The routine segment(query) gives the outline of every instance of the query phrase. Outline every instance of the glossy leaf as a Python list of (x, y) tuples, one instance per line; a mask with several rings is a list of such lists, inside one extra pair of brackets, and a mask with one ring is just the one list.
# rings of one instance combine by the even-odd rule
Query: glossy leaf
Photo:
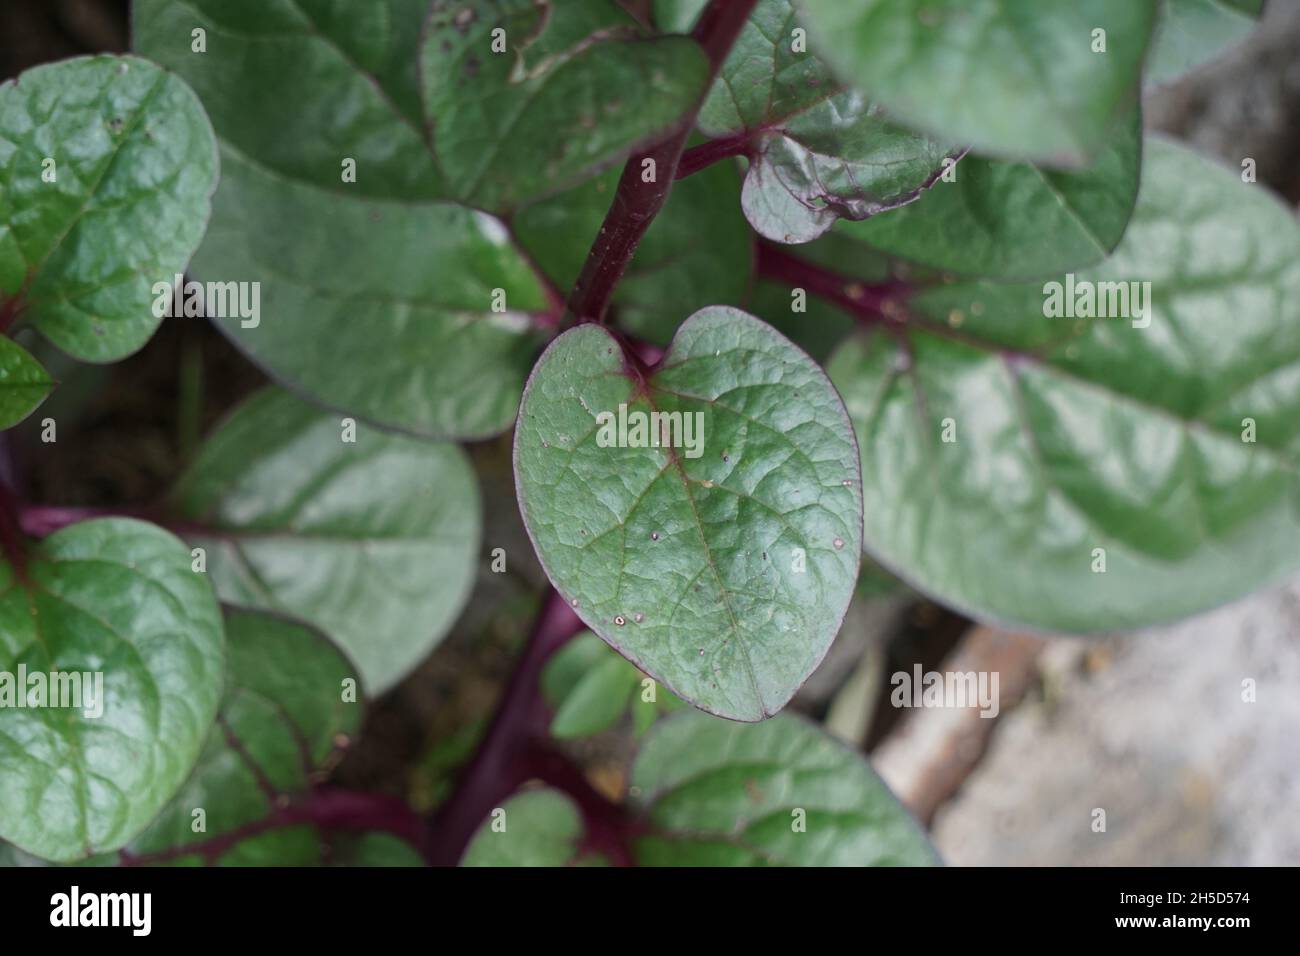
[[(226, 0), (140, 0), (134, 6), (135, 47), (186, 76), (206, 104), (223, 144), (273, 177), (355, 197), (409, 201), (451, 199), (499, 212), (575, 185), (670, 130), (700, 94), (707, 75), (703, 51), (689, 38), (646, 39), (626, 12), (607, 0), (574, 0), (541, 6), (530, 0), (476, 0), (431, 6), (426, 0), (374, 0), (360, 8), (319, 0), (277, 4), (231, 3)], [(356, 160), (356, 182), (345, 183), (340, 171), (344, 159)], [(193, 30), (205, 30), (206, 53), (193, 52)], [(495, 51), (493, 31), (499, 29), (505, 50)]]
[(385, 426), (428, 437), (475, 438), (497, 434), (512, 422), (526, 375), (542, 340), (533, 329), (534, 318), (549, 307), (543, 287), (496, 218), (458, 206), (440, 203), (411, 205), (338, 197), (276, 178), (228, 152), (210, 233), (194, 262), (196, 276), (259, 282), (260, 316), (250, 320), (235, 311), (217, 323), (247, 355), (287, 386), (320, 402)]
[[(619, 326), (659, 345), (667, 344), (683, 317), (707, 305), (740, 304), (749, 290), (753, 269), (753, 238), (740, 207), (740, 176), (731, 164), (719, 164), (675, 183), (666, 205), (645, 235), (613, 295), (612, 306)], [(579, 274), (611, 202), (619, 175), (613, 172), (575, 190), (520, 211), (512, 225), (521, 244), (558, 288), (571, 289)]]
[(212, 129), (196, 96), (180, 79), (137, 57), (95, 56), (35, 67), (0, 87), (0, 255), (0, 302), (16, 299), (18, 319), (36, 327), (62, 350), (83, 361), (104, 362), (120, 359), (143, 347), (161, 321), (153, 288), (182, 272), (203, 235), (217, 178), (218, 161)]
[(55, 385), (48, 372), (23, 348), (11, 339), (0, 335), (0, 429), (6, 429), (20, 422), (39, 406)]
[[(702, 709), (735, 719), (759, 720), (780, 710), (821, 659), (837, 631), (856, 580), (861, 523), (858, 456), (842, 403), (815, 363), (767, 325), (735, 309), (716, 307), (700, 311), (682, 324), (660, 367), (643, 379), (626, 367), (617, 341), (603, 327), (580, 326), (557, 339), (539, 361), (526, 389), (516, 433), (515, 468), (521, 511), (543, 565), (555, 585), (594, 632), (661, 684)], [(653, 412), (680, 417), (657, 420), (667, 431), (646, 427)], [(617, 434), (621, 405), (631, 426)], [(674, 447), (647, 447), (653, 433), (659, 445), (665, 436)]]
[[(1241, 596), (1300, 566), (1300, 231), (1293, 214), (1264, 190), (1178, 146), (1149, 140), (1142, 189), (1130, 229), (1114, 255), (1101, 266), (1060, 283), (962, 284), (936, 287), (914, 298), (902, 342), (878, 334), (844, 345), (829, 365), (857, 427), (865, 469), (867, 549), (893, 571), (944, 602), (984, 619), (1072, 633), (1124, 629), (1180, 618)], [(1050, 296), (1072, 280), (1076, 305), (1091, 283), (1151, 283), (1145, 309), (1117, 318), (1048, 318)]]
[(634, 842), (634, 854), (640, 865), (749, 866), (755, 865), (862, 866), (931, 865), (938, 862), (922, 831), (863, 759), (804, 719), (787, 714), (755, 727), (713, 720), (699, 713), (684, 713), (656, 725), (638, 755), (631, 776), (631, 802), (649, 832)]
[(914, 201), (943, 170), (943, 161), (953, 150), (896, 125), (862, 93), (842, 88), (817, 57), (806, 51), (791, 0), (760, 0), (726, 61), (699, 116), (700, 129), (709, 137), (747, 137), (749, 162), (742, 200), (746, 216), (758, 233), (777, 242), (808, 243), (831, 227), (838, 218), (861, 220)]
[[(1103, 148), (1113, 128), (1127, 118), (1136, 100), (1140, 70), (1157, 14), (1156, 0), (1075, 0), (1066, 4), (1031, 0), (803, 0), (803, 16), (812, 35), (814, 53), (825, 58), (842, 79), (869, 94), (901, 121), (995, 155), (1079, 165)], [(1093, 52), (1104, 39), (1105, 52)]]
[(558, 867), (572, 864), (576, 859), (583, 826), (577, 807), (568, 797), (556, 790), (544, 789), (520, 793), (506, 801), (501, 809), (503, 830), (490, 819), (477, 831), (460, 862), (461, 867)]
[(171, 508), (184, 523), (187, 540), (205, 549), (207, 571), (224, 602), (283, 613), (316, 625), (342, 646), (356, 663), (371, 693), (386, 691), (431, 651), (457, 617), (473, 583), (480, 536), (480, 505), (476, 481), (464, 454), (456, 446), (415, 441), (358, 425), (354, 442), (345, 441), (344, 421), (271, 388), (243, 404), (208, 440), (171, 495)]
[[(627, 156), (637, 145), (650, 142), (674, 129), (700, 96), (707, 78), (707, 61), (697, 43), (685, 37), (644, 38), (634, 20), (616, 4), (603, 0), (577, 0), (540, 4), (530, 0), (472, 0), (456, 4), (435, 4), (426, 23), (421, 59), (426, 110), (439, 163), (456, 198), (481, 208), (508, 209), (574, 185)], [(506, 51), (494, 51), (493, 35), (497, 30)]]
[(666, 689), (655, 687), (654, 701), (644, 700), (642, 672), (588, 631), (574, 638), (551, 658), (542, 674), (542, 686), (545, 697), (556, 713), (549, 728), (552, 736), (561, 739), (574, 739), (597, 734), (609, 729), (630, 712), (633, 716), (638, 735), (651, 725), (659, 715), (677, 709), (682, 702)]
[[(0, 837), (39, 857), (56, 861), (76, 860), (121, 847), (149, 824), (191, 770), (214, 719), (221, 690), (224, 640), (220, 614), (208, 581), (192, 571), (189, 551), (171, 533), (131, 519), (99, 519), (69, 526), (27, 549), (24, 567), (14, 567), (12, 557), (0, 563), (0, 762)], [(50, 675), (58, 671), (58, 695)]]
[(955, 181), (939, 181), (914, 204), (862, 222), (843, 222), (837, 230), (887, 253), (936, 269), (985, 278), (1025, 278), (1047, 276), (1069, 269), (1093, 265), (1105, 258), (1121, 240), (1136, 201), (1141, 161), (1141, 123), (1134, 122), (1123, 129), (1085, 169), (1057, 170), (1045, 166), (966, 156), (953, 171)]
[[(193, 773), (151, 825), (124, 850), (123, 858), (135, 862), (181, 864), (197, 862), (230, 863), (223, 855), (234, 849), (242, 856), (254, 851), (255, 846), (239, 850), (233, 835), (244, 830), (255, 836), (261, 823), (308, 788), (311, 777), (337, 757), (340, 744), (357, 733), (364, 707), (357, 692), (345, 701), (345, 682), (357, 680), (353, 667), (322, 634), (303, 624), (257, 612), (231, 609), (225, 616), (228, 651), (226, 687), (218, 716)], [(301, 838), (270, 835), (266, 838), (281, 844)], [(194, 823), (201, 809), (203, 829), (196, 833)], [(314, 839), (314, 828), (304, 827)]]
[(1263, 0), (1164, 0), (1152, 49), (1147, 60), (1145, 78), (1147, 83), (1153, 85), (1167, 83), (1217, 58), (1252, 32), (1263, 9)]

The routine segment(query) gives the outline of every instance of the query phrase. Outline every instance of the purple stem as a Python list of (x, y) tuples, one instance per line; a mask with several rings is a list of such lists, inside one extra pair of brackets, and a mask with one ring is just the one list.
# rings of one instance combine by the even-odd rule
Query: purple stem
[(793, 255), (779, 245), (763, 240), (758, 243), (757, 271), (762, 276), (796, 288), (801, 288), (839, 306), (865, 324), (884, 322), (900, 324), (906, 319), (901, 305), (914, 290), (912, 285), (902, 280), (892, 279), (879, 283), (867, 284)]

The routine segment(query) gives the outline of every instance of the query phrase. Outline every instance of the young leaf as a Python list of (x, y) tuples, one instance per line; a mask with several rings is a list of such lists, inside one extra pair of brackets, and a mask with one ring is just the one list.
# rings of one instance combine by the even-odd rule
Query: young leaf
[(228, 644), (227, 685), (218, 716), (192, 774), (150, 826), (121, 853), (121, 861), (134, 864), (315, 865), (323, 861), (333, 836), (295, 820), (296, 804), (316, 776), (337, 757), (340, 746), (357, 733), (364, 707), (359, 694), (347, 695), (349, 681), (355, 689), (356, 670), (322, 634), (302, 624), (258, 612), (231, 610), (225, 615)]
[(0, 429), (7, 429), (20, 422), (39, 406), (52, 389), (54, 384), (47, 371), (23, 348), (11, 339), (0, 335)]
[(614, 726), (628, 711), (632, 713), (638, 734), (650, 726), (661, 712), (669, 712), (682, 705), (680, 700), (666, 690), (657, 687), (654, 701), (643, 700), (640, 693), (644, 676), (636, 667), (620, 656), (589, 631), (576, 636), (549, 660), (542, 674), (542, 688), (547, 701), (556, 710), (549, 731), (557, 739), (575, 739), (600, 733)]
[(866, 92), (903, 122), (996, 155), (1074, 165), (1083, 164), (1104, 145), (1113, 127), (1126, 118), (1136, 100), (1141, 66), (1156, 17), (1156, 0), (1075, 0), (1066, 4), (1029, 0), (803, 0), (803, 13), (817, 50), (845, 80)]
[(939, 181), (917, 202), (863, 222), (842, 222), (836, 230), (887, 253), (930, 267), (978, 277), (1015, 279), (1054, 275), (1065, 270), (1092, 265), (1105, 258), (1119, 244), (1136, 202), (1141, 156), (1141, 122), (1133, 121), (1112, 138), (1089, 166), (1080, 170), (1056, 170), (1031, 163), (1010, 162), (967, 155), (954, 170), (955, 182)]
[[(665, 206), (641, 242), (611, 300), (620, 327), (657, 344), (666, 345), (684, 316), (710, 304), (742, 304), (751, 283), (754, 253), (753, 238), (740, 207), (740, 178), (732, 164), (719, 164), (675, 183)], [(613, 171), (579, 188), (521, 211), (512, 222), (518, 241), (559, 288), (571, 289), (580, 272), (610, 204), (619, 176)]]
[(854, 753), (804, 719), (787, 714), (755, 727), (722, 722), (688, 711), (658, 724), (642, 746), (631, 775), (630, 800), (650, 832), (634, 841), (634, 855), (641, 865), (745, 866), (752, 865), (855, 866), (934, 865), (938, 860), (926, 837), (861, 755)]
[[(760, 0), (722, 67), (699, 116), (699, 129), (710, 138), (743, 140), (749, 163), (742, 199), (745, 215), (758, 233), (777, 242), (807, 243), (828, 230), (839, 217), (858, 221), (915, 200), (943, 170), (942, 161), (952, 151), (891, 122), (863, 94), (843, 88), (817, 58), (809, 52), (791, 0)], [(660, 4), (660, 21), (684, 28), (695, 12), (675, 4)]]
[[(1073, 633), (1126, 629), (1178, 618), (1242, 596), (1300, 565), (1300, 481), (1300, 231), (1293, 214), (1262, 190), (1184, 149), (1149, 140), (1142, 189), (1129, 232), (1109, 261), (1086, 273), (1049, 283), (941, 285), (912, 299), (900, 342), (877, 334), (845, 344), (829, 365), (857, 427), (866, 478), (866, 547), (892, 570), (945, 602), (981, 618)], [(1077, 317), (1090, 296), (1094, 318), (1049, 317), (1066, 298)]]
[[(939, 862), (926, 837), (861, 755), (853, 752), (804, 719), (783, 714), (759, 725), (729, 723), (688, 711), (659, 723), (649, 734), (633, 766), (626, 805), (633, 860), (642, 866), (929, 866)], [(486, 820), (474, 838), (461, 865), (554, 866), (604, 862), (580, 853), (585, 828), (574, 803), (555, 790), (520, 793), (504, 804), (503, 830)]]
[(638, 144), (647, 143), (673, 129), (696, 102), (707, 80), (707, 61), (697, 43), (685, 37), (643, 38), (633, 18), (609, 0), (574, 0), (540, 5), (532, 0), (469, 0), (457, 4), (435, 5), (428, 20), (421, 55), (426, 110), (438, 159), (456, 198), (484, 209), (506, 210), (567, 188), (626, 157)]
[[(583, 827), (578, 809), (568, 797), (554, 789), (542, 789), (517, 794), (506, 801), (500, 811), (504, 829), (494, 828), (492, 820), (487, 821), (474, 836), (460, 862), (461, 867), (558, 867), (575, 863)], [(584, 863), (600, 862), (587, 859)]]
[(17, 565), (13, 554), (0, 563), (0, 754), (0, 837), (41, 858), (67, 862), (116, 849), (137, 835), (156, 815), (193, 766), (216, 713), (221, 690), (224, 640), (220, 613), (207, 580), (192, 571), (188, 550), (172, 535), (147, 523), (126, 519), (100, 519), (72, 525), (31, 546)]
[(245, 403), (210, 437), (171, 495), (171, 508), (184, 523), (186, 539), (205, 550), (206, 570), (224, 602), (285, 613), (315, 625), (339, 643), (355, 660), (370, 692), (378, 693), (392, 686), (435, 646), (459, 614), (474, 579), (481, 520), (477, 483), (463, 452), (457, 446), (421, 442), (359, 426), (351, 442), (344, 422), (278, 390), (268, 388)]
[(1152, 47), (1146, 64), (1145, 81), (1149, 86), (1167, 83), (1218, 57), (1252, 32), (1263, 9), (1263, 0), (1164, 0)]
[(103, 362), (121, 359), (142, 347), (160, 323), (153, 286), (183, 271), (204, 233), (217, 176), (218, 160), (212, 129), (196, 96), (180, 79), (137, 57), (95, 56), (35, 67), (0, 87), (0, 224), (0, 301), (14, 299), (20, 320), (31, 323), (64, 352), (84, 361)]
[(532, 329), (533, 319), (549, 305), (542, 285), (497, 219), (456, 205), (436, 203), (410, 205), (340, 197), (278, 179), (229, 152), (210, 232), (193, 265), (198, 276), (237, 277), (259, 283), (261, 320), (233, 312), (216, 322), (243, 350), (282, 383), (323, 403), (385, 426), (426, 437), (479, 438), (499, 433), (513, 421), (524, 380), (542, 340)]
[(771, 328), (738, 310), (714, 306), (692, 315), (679, 329), (660, 367), (645, 375), (627, 365), (617, 341), (604, 328), (586, 324), (564, 334), (543, 354), (525, 390), (515, 442), (516, 482), (524, 521), (550, 579), (594, 632), (648, 674), (689, 702), (709, 712), (739, 720), (760, 720), (782, 708), (830, 647), (850, 598), (860, 558), (852, 552), (861, 530), (860, 466), (851, 426), (837, 394), (814, 362)]

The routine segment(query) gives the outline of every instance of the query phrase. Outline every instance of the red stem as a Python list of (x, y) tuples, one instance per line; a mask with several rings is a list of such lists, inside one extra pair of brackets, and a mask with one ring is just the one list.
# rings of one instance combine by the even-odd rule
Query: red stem
[(154, 865), (193, 855), (200, 856), (210, 865), (241, 841), (268, 831), (290, 826), (309, 824), (326, 831), (386, 832), (418, 847), (425, 838), (425, 821), (402, 800), (387, 795), (355, 792), (322, 787), (310, 792), (299, 802), (276, 808), (265, 817), (198, 843), (178, 845), (155, 853), (135, 855), (119, 850), (120, 863), (125, 866)]
[[(667, 200), (686, 143), (703, 99), (682, 118), (682, 129), (642, 156), (633, 156), (625, 166), (612, 203), (569, 299), (569, 310), (577, 321), (603, 322), (613, 292), (645, 233)], [(757, 0), (711, 0), (691, 34), (704, 50), (710, 65), (705, 91), (709, 88)], [(646, 159), (653, 160), (655, 174), (652, 182), (643, 182), (642, 171)]]
[(913, 292), (913, 286), (904, 280), (892, 279), (878, 283), (867, 284), (793, 255), (782, 246), (763, 240), (758, 243), (757, 271), (762, 276), (809, 292), (835, 304), (865, 323), (887, 322), (900, 324), (906, 319), (901, 304)]
[(537, 772), (532, 756), (534, 739), (546, 735), (549, 715), (540, 695), (540, 677), (544, 664), (554, 652), (584, 627), (559, 593), (550, 590), (490, 725), (475, 754), (461, 776), (455, 791), (433, 816), (426, 856), (433, 865), (455, 866), (475, 832), (495, 808)]
[(750, 152), (751, 136), (750, 132), (741, 132), (709, 141), (688, 149), (682, 154), (676, 173), (676, 179), (683, 179), (705, 168), (725, 159), (746, 155)]

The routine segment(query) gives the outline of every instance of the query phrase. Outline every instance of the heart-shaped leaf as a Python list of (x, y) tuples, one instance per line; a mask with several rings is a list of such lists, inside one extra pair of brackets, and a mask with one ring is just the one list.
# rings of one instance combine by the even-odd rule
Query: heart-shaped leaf
[(1253, 31), (1263, 8), (1263, 0), (1166, 0), (1162, 5), (1153, 46), (1146, 63), (1145, 80), (1150, 86), (1167, 83), (1218, 57), (1228, 48), (1238, 43)]
[(0, 336), (0, 429), (6, 429), (22, 421), (42, 402), (52, 389), (54, 384), (47, 371), (22, 347), (7, 337)]
[[(226, 688), (218, 717), (193, 773), (149, 828), (120, 853), (121, 861), (132, 864), (314, 865), (339, 858), (332, 851), (336, 837), (296, 818), (296, 806), (315, 778), (329, 768), (360, 726), (363, 708), (353, 667), (321, 633), (302, 624), (255, 611), (227, 611), (228, 664)], [(341, 856), (348, 859), (357, 846), (355, 837), (346, 840)], [(382, 839), (372, 833), (361, 839), (362, 848)]]
[(455, 4), (435, 4), (426, 25), (421, 60), (425, 106), (439, 162), (457, 199), (482, 208), (505, 210), (574, 185), (628, 155), (634, 147), (670, 132), (696, 102), (708, 78), (707, 61), (698, 45), (686, 36), (645, 39), (632, 17), (610, 0), (569, 0), (539, 3), (534, 0), (470, 0)]
[(853, 435), (839, 397), (816, 364), (769, 326), (737, 310), (713, 306), (684, 321), (659, 368), (644, 375), (627, 365), (617, 341), (604, 328), (586, 324), (564, 334), (543, 353), (525, 391), (515, 442), (516, 482), (524, 521), (550, 579), (594, 632), (647, 673), (701, 709), (737, 720), (760, 720), (783, 707), (830, 647), (851, 596), (860, 557), (852, 552), (861, 528), (860, 468)]
[[(643, 866), (929, 866), (939, 861), (922, 831), (863, 758), (803, 719), (783, 714), (760, 725), (735, 724), (696, 713), (683, 713), (658, 723), (648, 736), (633, 766), (626, 807), (633, 861)], [(605, 862), (601, 856), (583, 851), (584, 826), (576, 805), (556, 790), (522, 792), (503, 804), (505, 829), (489, 820), (479, 829), (461, 865), (516, 866), (556, 866)]]
[(826, 59), (842, 78), (870, 95), (902, 121), (992, 154), (1064, 164), (1081, 164), (1103, 147), (1113, 128), (1127, 118), (1136, 100), (1140, 71), (1157, 13), (1156, 0), (1074, 0), (1065, 4), (1030, 0), (802, 0), (803, 16), (813, 34), (815, 52)]
[(1039, 165), (966, 156), (953, 171), (955, 181), (939, 181), (915, 203), (862, 222), (843, 222), (836, 230), (880, 250), (929, 267), (978, 277), (1014, 279), (1054, 275), (1068, 269), (1096, 264), (1113, 250), (1123, 236), (1136, 200), (1141, 162), (1141, 131), (1139, 121), (1126, 126), (1084, 170), (1055, 170)]
[(945, 285), (915, 297), (898, 338), (877, 334), (845, 344), (830, 364), (831, 375), (844, 394), (861, 443), (866, 491), (866, 545), (883, 563), (944, 602), (986, 619), (1075, 633), (1130, 628), (1185, 616), (1251, 592), (1300, 564), (1300, 230), (1292, 213), (1259, 187), (1174, 145), (1149, 139), (1141, 195), (1127, 235), (1111, 258), (1097, 268), (1048, 283)]
[(128, 519), (100, 519), (69, 526), (28, 549), (17, 562), (12, 553), (0, 565), (0, 818), (0, 837), (39, 857), (56, 861), (71, 861), (118, 848), (136, 835), (152, 820), (191, 770), (212, 724), (221, 691), (224, 640), (220, 613), (207, 580), (192, 570), (190, 553), (176, 537), (151, 525)]
[[(721, 163), (675, 183), (666, 204), (641, 241), (611, 300), (619, 327), (657, 344), (667, 344), (683, 317), (709, 304), (741, 304), (748, 292), (753, 272), (753, 237), (740, 208), (740, 179), (735, 167)], [(598, 234), (617, 185), (618, 173), (612, 172), (565, 194), (523, 209), (511, 222), (518, 240), (559, 289), (572, 288), (585, 262), (594, 236)]]
[(257, 283), (261, 314), (250, 319), (233, 310), (216, 322), (242, 350), (284, 384), (325, 404), (389, 427), (427, 437), (482, 438), (501, 432), (513, 421), (524, 380), (542, 340), (532, 327), (537, 314), (548, 309), (546, 292), (498, 219), (460, 206), (438, 203), (410, 205), (341, 197), (283, 181), (228, 152), (211, 228), (193, 266), (197, 275), (218, 279), (233, 277)]
[(356, 662), (370, 692), (378, 694), (398, 681), (435, 646), (459, 614), (473, 582), (480, 535), (480, 506), (476, 480), (464, 453), (454, 445), (427, 443), (358, 426), (352, 442), (347, 421), (322, 412), (281, 391), (270, 388), (247, 401), (210, 437), (172, 494), (171, 504), (190, 543), (205, 548), (206, 568), (220, 597), (228, 603), (284, 613), (314, 624), (340, 644)]
[(161, 321), (155, 284), (170, 283), (184, 269), (205, 231), (219, 164), (212, 129), (194, 93), (180, 79), (137, 57), (95, 56), (36, 67), (0, 87), (0, 255), (0, 304), (0, 308), (33, 325), (62, 350), (83, 361), (106, 362), (125, 357), (145, 344)]

